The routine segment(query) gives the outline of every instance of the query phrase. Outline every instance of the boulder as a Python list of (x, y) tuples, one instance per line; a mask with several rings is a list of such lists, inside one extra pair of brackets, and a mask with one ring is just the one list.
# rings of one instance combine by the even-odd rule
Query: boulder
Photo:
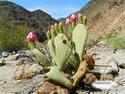
[(107, 59), (105, 63), (101, 64), (103, 63), (96, 65), (98, 67), (95, 67), (96, 71), (97, 72), (98, 72), (102, 74), (111, 74), (115, 76), (117, 76), (119, 71), (119, 69), (117, 61), (112, 57), (111, 57)]
[(68, 89), (56, 84), (57, 83), (55, 83), (51, 81), (45, 81), (47, 82), (43, 82), (38, 88), (37, 87), (36, 94), (69, 94), (69, 90)]

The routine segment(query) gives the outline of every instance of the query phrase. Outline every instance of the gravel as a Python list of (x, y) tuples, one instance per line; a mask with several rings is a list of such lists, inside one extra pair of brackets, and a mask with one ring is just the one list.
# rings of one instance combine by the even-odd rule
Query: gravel
[[(0, 94), (35, 94), (33, 93), (37, 86), (40, 85), (44, 77), (44, 75), (40, 74), (38, 74), (31, 79), (14, 80), (13, 77), (15, 72), (20, 65), (14, 64), (17, 62), (15, 61), (7, 61), (5, 66), (0, 67)], [(99, 44), (95, 46), (94, 46), (86, 51), (89, 52), (93, 52), (97, 54), (94, 58), (95, 60), (96, 65), (101, 65), (106, 64), (107, 60), (112, 58), (119, 65), (124, 64), (125, 62), (125, 49), (119, 49), (115, 51), (115, 53), (114, 54), (114, 49), (110, 48), (103, 44)], [(90, 87), (79, 88), (77, 89), (77, 93), (82, 94), (125, 94), (125, 76), (124, 78), (125, 73), (125, 69), (122, 69), (120, 68), (117, 76), (114, 81), (116, 81), (118, 84), (118, 86), (107, 90), (100, 90), (94, 89)], [(7, 56), (6, 53), (5, 56)], [(113, 64), (112, 66), (114, 66)], [(115, 66), (116, 68), (116, 65)]]

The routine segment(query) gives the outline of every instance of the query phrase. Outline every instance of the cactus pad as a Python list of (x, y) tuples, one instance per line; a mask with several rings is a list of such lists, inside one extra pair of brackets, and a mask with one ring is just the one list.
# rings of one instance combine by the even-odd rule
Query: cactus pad
[(51, 39), (51, 33), (48, 29), (47, 34), (47, 38), (50, 39)]
[(87, 39), (87, 35), (88, 35), (87, 31), (85, 27), (86, 26), (82, 24), (78, 24), (75, 28), (72, 34), (72, 39), (75, 45), (76, 51), (78, 53), (80, 60), (82, 60), (83, 52), (84, 52)]
[(79, 57), (77, 53), (72, 54), (74, 53), (72, 53), (69, 58), (68, 61), (69, 64), (76, 70), (77, 70), (80, 62)]
[(48, 78), (49, 78), (54, 81), (70, 89), (74, 87), (73, 86), (70, 80), (65, 77), (58, 68), (59, 67), (52, 67), (48, 73), (46, 74)]
[(52, 40), (48, 40), (48, 45), (47, 43), (50, 53), (50, 54), (52, 57), (55, 62), (56, 60), (56, 55), (55, 50), (54, 41)]
[(59, 33), (61, 34), (58, 34), (58, 36), (56, 36), (54, 40), (55, 46), (56, 56), (57, 58), (56, 63), (59, 68), (59, 69), (63, 70), (64, 69), (66, 65), (66, 61), (67, 61), (72, 51), (70, 42), (68, 41), (67, 37), (63, 34)]
[(32, 51), (36, 57), (36, 59), (40, 62), (41, 62), (42, 67), (43, 66), (47, 66), (51, 65), (51, 64), (45, 54), (44, 54), (37, 49), (35, 48), (36, 49), (32, 49)]

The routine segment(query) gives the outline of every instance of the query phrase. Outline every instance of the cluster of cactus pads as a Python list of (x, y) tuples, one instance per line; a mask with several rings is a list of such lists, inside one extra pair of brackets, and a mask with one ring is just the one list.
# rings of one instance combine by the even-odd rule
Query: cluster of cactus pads
[[(77, 85), (77, 83), (80, 79), (85, 73), (86, 71), (87, 63), (84, 61), (83, 56), (85, 53), (85, 48), (87, 40), (87, 37), (88, 33), (85, 26), (86, 24), (86, 17), (85, 17), (80, 14), (76, 15), (77, 14), (72, 14), (68, 19), (67, 17), (66, 22), (67, 30), (64, 30), (64, 26), (62, 22), (58, 23), (59, 24), (55, 23), (55, 24), (51, 26), (50, 30), (47, 31), (47, 38), (48, 36), (47, 44), (43, 44), (43, 49), (45, 49), (48, 51), (44, 51), (35, 47), (36, 46), (35, 42), (36, 44), (37, 39), (34, 35), (34, 33), (30, 34), (30, 37), (27, 37), (27, 40), (30, 40), (29, 44), (33, 45), (34, 44), (35, 46), (32, 47), (31, 51), (35, 54), (36, 58), (39, 62), (41, 62), (44, 67), (51, 66), (51, 68), (49, 72), (47, 73), (46, 74), (47, 77), (52, 80), (70, 89), (71, 89)], [(82, 75), (77, 76), (77, 72), (79, 72), (81, 68), (82, 67), (85, 71), (80, 74)], [(67, 31), (71, 32), (71, 38), (68, 38), (66, 34), (63, 32), (69, 32)], [(71, 68), (72, 72), (68, 72)], [(65, 77), (67, 76), (64, 74), (66, 74), (70, 77)], [(35, 39), (33, 40), (29, 38), (33, 38)]]

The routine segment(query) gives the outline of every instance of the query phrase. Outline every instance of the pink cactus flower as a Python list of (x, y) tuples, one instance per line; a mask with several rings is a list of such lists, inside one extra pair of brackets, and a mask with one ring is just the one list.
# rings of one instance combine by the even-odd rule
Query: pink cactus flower
[(65, 22), (67, 26), (68, 25), (69, 25), (71, 21), (70, 20), (68, 17)]
[(29, 32), (29, 33), (26, 37), (27, 42), (32, 42), (36, 40), (37, 38), (36, 34), (33, 32)]
[(77, 17), (75, 14), (72, 14), (71, 16), (71, 20), (74, 21), (76, 21)]

